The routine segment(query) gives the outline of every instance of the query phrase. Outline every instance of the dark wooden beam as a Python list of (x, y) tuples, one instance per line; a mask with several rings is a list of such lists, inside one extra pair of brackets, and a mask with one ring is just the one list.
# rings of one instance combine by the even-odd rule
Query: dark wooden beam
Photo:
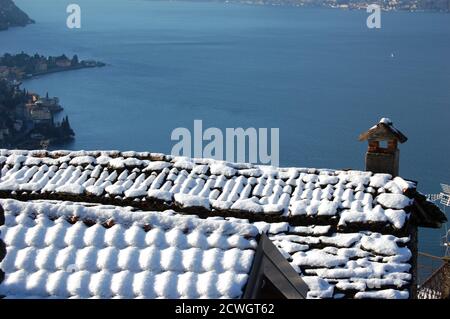
[[(0, 234), (0, 263), (5, 257), (7, 252), (5, 243), (2, 240), (2, 234)], [(5, 219), (3, 207), (0, 204), (0, 226), (1, 226), (5, 223)], [(2, 269), (0, 269), (0, 285), (4, 279), (5, 275)], [(1, 300), (1, 295), (0, 298)]]
[(280, 295), (287, 299), (305, 299), (309, 288), (300, 276), (283, 256), (278, 249), (264, 233), (260, 237), (259, 244), (255, 256), (253, 266), (247, 286), (243, 297), (246, 299), (258, 299), (262, 294), (262, 290), (268, 281), (276, 288)]

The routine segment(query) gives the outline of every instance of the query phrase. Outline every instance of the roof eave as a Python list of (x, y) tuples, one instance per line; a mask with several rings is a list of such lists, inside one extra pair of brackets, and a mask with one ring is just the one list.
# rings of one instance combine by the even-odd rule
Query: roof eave
[(408, 139), (404, 134), (397, 129), (392, 126), (382, 123), (378, 123), (376, 126), (363, 133), (359, 135), (359, 141), (363, 141), (370, 140), (371, 136), (377, 132), (378, 131), (383, 130), (388, 133), (392, 135), (392, 137), (396, 139), (401, 143), (405, 143)]
[(415, 222), (416, 226), (426, 228), (430, 228), (437, 229), (441, 228), (443, 224), (447, 222), (447, 218), (445, 214), (439, 207), (423, 198), (416, 196), (412, 207), (415, 214)]

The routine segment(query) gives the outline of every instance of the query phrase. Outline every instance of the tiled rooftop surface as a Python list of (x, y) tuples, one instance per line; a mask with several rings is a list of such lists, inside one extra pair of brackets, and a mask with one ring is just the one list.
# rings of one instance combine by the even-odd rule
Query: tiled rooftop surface
[(46, 202), (28, 203), (11, 200), (0, 200), (5, 212), (5, 225), (0, 227), (1, 236), (7, 247), (6, 258), (0, 263), (0, 267), (6, 274), (5, 279), (0, 285), (0, 295), (11, 298), (239, 298), (242, 294), (251, 268), (256, 244), (257, 229), (249, 224), (235, 223), (223, 220), (203, 220), (195, 217), (181, 216), (173, 212), (138, 212), (116, 207), (100, 206), (91, 207), (70, 203), (52, 203)]

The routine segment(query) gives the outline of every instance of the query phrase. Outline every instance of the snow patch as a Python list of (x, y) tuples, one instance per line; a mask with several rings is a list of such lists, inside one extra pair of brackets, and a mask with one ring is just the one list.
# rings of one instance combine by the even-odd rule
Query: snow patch
[(183, 207), (201, 207), (209, 210), (210, 208), (210, 203), (208, 198), (201, 197), (199, 196), (186, 194), (178, 193), (174, 195), (175, 202)]
[(174, 196), (172, 192), (159, 190), (157, 189), (150, 189), (147, 193), (147, 197), (151, 199), (156, 199), (161, 200), (166, 202), (170, 202), (173, 200)]
[(408, 299), (409, 295), (408, 291), (404, 290), (403, 291), (391, 289), (387, 289), (385, 290), (374, 291), (360, 292), (356, 293), (355, 296), (356, 299), (363, 299), (367, 298), (374, 299)]
[(395, 194), (383, 193), (376, 197), (377, 202), (385, 207), (389, 208), (398, 209), (403, 209), (411, 205), (412, 204), (412, 200), (406, 196), (401, 194)]

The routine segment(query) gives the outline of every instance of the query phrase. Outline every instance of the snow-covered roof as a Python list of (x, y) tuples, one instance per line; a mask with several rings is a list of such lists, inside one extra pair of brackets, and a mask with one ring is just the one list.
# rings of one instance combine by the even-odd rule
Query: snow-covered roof
[(109, 206), (91, 206), (84, 204), (42, 201), (38, 202), (21, 202), (10, 199), (1, 199), (0, 204), (4, 208), (5, 224), (0, 227), (1, 237), (7, 248), (6, 258), (0, 263), (0, 269), (5, 272), (5, 279), (0, 285), (0, 294), (9, 298), (222, 298), (238, 298), (242, 295), (252, 264), (256, 246), (257, 228), (247, 223), (237, 223), (225, 220), (201, 219), (194, 216), (184, 216), (171, 212), (140, 212), (129, 209)]
[[(308, 298), (408, 298), (413, 284), (412, 251), (416, 243), (411, 236), (411, 225), (439, 225), (444, 219), (442, 212), (416, 191), (416, 183), (386, 174), (374, 174), (370, 172), (301, 168), (282, 168), (225, 162), (208, 159), (191, 159), (160, 154), (110, 151), (76, 152), (16, 151), (0, 150), (0, 198), (13, 198), (24, 201), (37, 200), (42, 201), (25, 203), (11, 200), (0, 200), (9, 211), (17, 211), (17, 207), (23, 205), (40, 205), (39, 213), (64, 214), (83, 216), (96, 225), (89, 227), (79, 221), (68, 228), (85, 227), (84, 232), (97, 228), (112, 216), (119, 218), (122, 232), (128, 233), (125, 225), (133, 225), (164, 220), (182, 220), (179, 214), (200, 216), (204, 220), (190, 216), (185, 222), (197, 229), (208, 228), (210, 224), (221, 223), (237, 232), (230, 235), (234, 242), (247, 244), (229, 248), (245, 257), (245, 268), (238, 257), (224, 260), (225, 266), (214, 262), (209, 269), (203, 267), (213, 260), (202, 253), (202, 259), (189, 255), (186, 260), (211, 274), (216, 287), (209, 287), (214, 293), (198, 292), (194, 297), (240, 297), (245, 279), (229, 288), (236, 293), (225, 293), (218, 278), (229, 274), (229, 268), (240, 269), (235, 278), (244, 278), (248, 273), (255, 246), (255, 229), (265, 232), (310, 288)], [(170, 231), (166, 232), (174, 241), (189, 242), (189, 238), (180, 230)], [(166, 294), (159, 288), (157, 294), (151, 297), (179, 297), (177, 289)], [(158, 282), (177, 282), (172, 274), (158, 275)], [(77, 203), (56, 206), (51, 201), (72, 201)], [(142, 261), (138, 256), (129, 260), (135, 268)], [(114, 282), (125, 281), (117, 273)], [(188, 280), (191, 287), (200, 276)], [(54, 220), (61, 224), (65, 217), (60, 217)], [(166, 253), (169, 259), (180, 255)], [(11, 269), (14, 274), (17, 266), (15, 261)], [(190, 249), (180, 248), (182, 255)], [(80, 264), (85, 259), (80, 251)], [(17, 272), (18, 280), (25, 278)], [(3, 236), (8, 246), (8, 235)], [(14, 228), (19, 226), (8, 220)], [(143, 213), (135, 210), (152, 211)], [(184, 265), (184, 256), (180, 266)]]
[(353, 223), (363, 223), (383, 225), (400, 230), (409, 216), (408, 208), (412, 205), (413, 200), (405, 195), (405, 191), (415, 189), (416, 185), (399, 177), (393, 178), (387, 174), (373, 174), (369, 172), (312, 169), (304, 168), (283, 168), (231, 163), (206, 159), (193, 159), (146, 153), (126, 152), (43, 152), (10, 151), (2, 150), (0, 154), (1, 173), (0, 182), (0, 195), (30, 198), (69, 200), (80, 200), (111, 203), (118, 205), (131, 205), (148, 210), (174, 209), (181, 212), (193, 211), (220, 215), (225, 214), (239, 217), (243, 214), (262, 220), (269, 218), (288, 220), (296, 219), (308, 223), (318, 218), (326, 222), (334, 220), (341, 228)]
[(368, 231), (357, 231), (349, 233), (339, 232), (331, 226), (318, 225), (302, 226), (293, 226), (286, 222), (276, 223), (254, 222), (260, 231), (269, 233), (269, 237), (299, 274), (309, 287), (308, 298), (370, 298), (403, 299), (409, 297), (412, 280), (412, 274), (410, 240), (409, 236), (401, 237)]
[(274, 223), (258, 222), (250, 223), (246, 220), (219, 218), (200, 219), (195, 216), (180, 215), (172, 211), (158, 212), (142, 212), (131, 208), (92, 204), (38, 200), (29, 202), (23, 202), (11, 199), (0, 199), (0, 205), (5, 211), (5, 225), (0, 226), (0, 236), (7, 248), (6, 258), (0, 263), (0, 269), (6, 273), (5, 280), (0, 285), (0, 295), (11, 298), (241, 298), (253, 262), (258, 232), (266, 234), (309, 287), (308, 298), (408, 298), (411, 281), (411, 252), (409, 246), (409, 237), (399, 237), (367, 231), (341, 233), (329, 225), (292, 226), (287, 222)]

